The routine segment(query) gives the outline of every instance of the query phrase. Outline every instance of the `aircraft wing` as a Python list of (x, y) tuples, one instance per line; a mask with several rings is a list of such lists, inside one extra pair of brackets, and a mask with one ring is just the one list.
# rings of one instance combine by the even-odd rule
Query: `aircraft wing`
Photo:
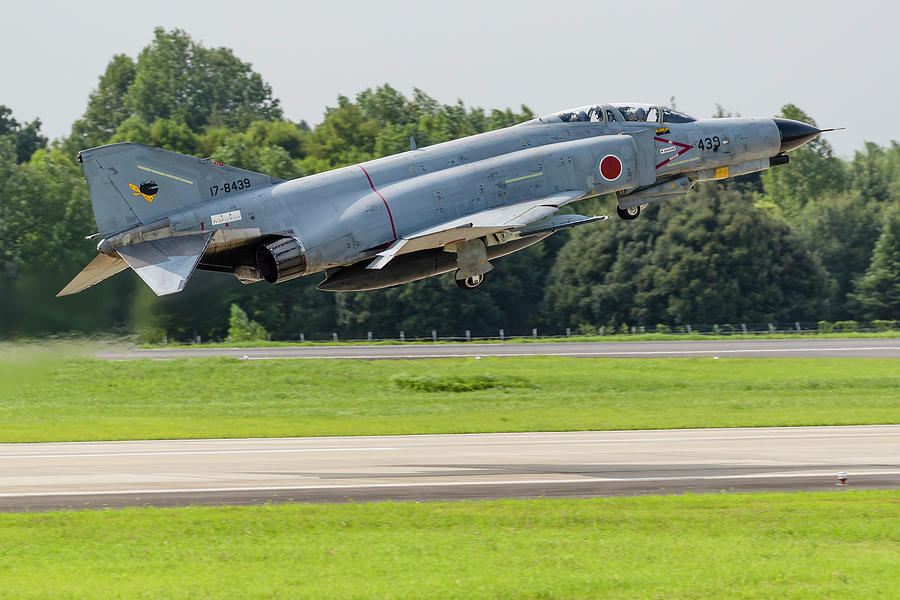
[(556, 212), (560, 207), (573, 201), (584, 195), (584, 191), (573, 190), (558, 193), (537, 199), (487, 210), (449, 221), (399, 238), (377, 256), (366, 268), (371, 269), (381, 269), (396, 256), (413, 252), (440, 247), (453, 243), (482, 237), (502, 231), (519, 228), (540, 220)]

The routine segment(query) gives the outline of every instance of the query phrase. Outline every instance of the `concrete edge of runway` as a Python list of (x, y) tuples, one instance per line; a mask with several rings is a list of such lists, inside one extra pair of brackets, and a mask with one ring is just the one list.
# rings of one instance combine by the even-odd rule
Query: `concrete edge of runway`
[[(100, 509), (158, 506), (237, 506), (273, 503), (416, 502), (532, 498), (585, 498), (622, 496), (805, 491), (838, 492), (853, 489), (900, 490), (900, 425), (858, 425), (850, 426), (630, 430), (282, 438), (147, 440), (0, 445), (0, 512)], [(847, 474), (847, 485), (838, 485), (841, 471)]]
[(463, 358), (479, 356), (504, 357), (553, 356), (577, 358), (663, 358), (690, 357), (767, 357), (900, 358), (900, 338), (846, 338), (772, 339), (766, 338), (757, 340), (689, 340), (572, 342), (568, 341), (519, 343), (515, 342), (479, 343), (418, 343), (383, 345), (367, 345), (279, 346), (246, 348), (201, 346), (141, 349), (113, 349), (97, 352), (96, 357), (107, 360), (164, 360), (193, 358), (226, 357), (249, 360), (319, 359), (394, 360)]
[(497, 485), (476, 482), (466, 485), (438, 483), (406, 487), (398, 485), (371, 487), (354, 485), (303, 489), (275, 488), (265, 492), (251, 489), (237, 489), (224, 493), (218, 490), (206, 490), (68, 495), (13, 495), (0, 498), (0, 512), (44, 512), (66, 510), (98, 510), (132, 508), (162, 508), (200, 506), (248, 506), (291, 503), (316, 504), (394, 502), (424, 502), (523, 499), (597, 498), (723, 493), (816, 492), (842, 492), (852, 490), (900, 489), (900, 476), (896, 475), (853, 475), (848, 485), (839, 485), (834, 475), (819, 475), (797, 478), (782, 477), (726, 478), (685, 477), (677, 480), (639, 479), (616, 481), (614, 487), (607, 481), (528, 482), (523, 485)]

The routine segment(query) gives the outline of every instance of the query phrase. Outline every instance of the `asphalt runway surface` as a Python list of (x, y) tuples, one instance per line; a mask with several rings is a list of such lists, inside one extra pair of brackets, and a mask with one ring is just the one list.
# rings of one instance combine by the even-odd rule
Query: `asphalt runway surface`
[[(0, 444), (0, 511), (102, 508), (131, 506), (238, 505), (278, 502), (349, 502), (555, 497), (592, 497), (721, 491), (770, 491), (872, 489), (900, 489), (900, 425), (861, 426), (440, 435), (356, 437)], [(848, 473), (847, 486), (838, 486), (837, 473)]]
[(482, 356), (503, 357), (526, 356), (600, 357), (621, 358), (710, 357), (765, 357), (900, 358), (900, 339), (883, 338), (855, 339), (808, 339), (715, 340), (614, 342), (532, 342), (371, 345), (299, 346), (254, 348), (186, 347), (147, 349), (110, 350), (97, 353), (98, 357), (112, 360), (163, 359), (224, 356), (251, 360), (280, 359), (403, 359), (452, 358)]

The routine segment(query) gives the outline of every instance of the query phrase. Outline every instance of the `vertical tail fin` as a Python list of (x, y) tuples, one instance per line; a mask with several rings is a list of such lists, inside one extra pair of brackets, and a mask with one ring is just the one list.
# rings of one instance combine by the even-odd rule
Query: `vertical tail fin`
[(82, 151), (79, 156), (88, 186), (98, 231), (103, 234), (115, 233), (136, 226), (152, 222), (228, 192), (270, 186), (283, 180), (266, 175), (186, 155), (133, 143), (118, 143)]
[[(271, 186), (282, 181), (274, 177), (160, 149), (132, 143), (119, 143), (82, 151), (79, 156), (87, 182), (93, 209), (100, 236), (107, 237), (156, 222), (190, 207), (230, 193)], [(214, 234), (210, 232), (182, 235), (142, 241), (104, 250), (57, 295), (62, 296), (77, 293), (125, 269), (130, 266), (159, 296), (181, 291), (202, 257)]]

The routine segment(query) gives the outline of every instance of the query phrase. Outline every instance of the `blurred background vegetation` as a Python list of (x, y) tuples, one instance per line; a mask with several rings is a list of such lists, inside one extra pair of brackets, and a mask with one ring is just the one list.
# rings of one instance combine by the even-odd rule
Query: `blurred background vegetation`
[[(7, 339), (65, 334), (138, 335), (146, 341), (226, 338), (235, 305), (275, 339), (327, 337), (339, 330), (343, 337), (394, 337), (399, 330), (427, 337), (432, 330), (530, 332), (531, 328), (581, 331), (686, 323), (900, 319), (900, 146), (868, 144), (849, 161), (835, 156), (827, 140), (821, 138), (791, 153), (791, 165), (727, 181), (700, 184), (688, 196), (649, 206), (638, 221), (605, 223), (557, 233), (546, 241), (498, 261), (487, 286), (472, 294), (457, 289), (451, 274), (381, 291), (337, 294), (317, 292), (318, 274), (274, 286), (263, 283), (243, 287), (232, 276), (198, 271), (183, 293), (158, 299), (131, 273), (120, 275), (73, 297), (54, 296), (95, 254), (95, 243), (83, 238), (96, 231), (88, 195), (76, 156), (80, 149), (129, 140), (292, 179), (408, 150), (411, 135), (421, 147), (522, 122), (534, 116), (528, 108), (496, 110), (441, 104), (417, 88), (409, 98), (388, 85), (359, 92), (354, 99), (340, 95), (318, 125), (287, 121), (264, 78), (226, 48), (205, 48), (180, 30), (159, 30), (137, 58), (114, 55), (69, 136), (51, 142), (41, 135), (41, 120), (21, 124), (6, 106), (0, 106), (0, 336)], [(582, 214), (610, 213), (615, 199), (608, 197), (581, 202), (575, 208)], [(788, 103), (779, 115), (815, 124), (814, 118)], [(716, 116), (731, 116), (722, 108)]]

